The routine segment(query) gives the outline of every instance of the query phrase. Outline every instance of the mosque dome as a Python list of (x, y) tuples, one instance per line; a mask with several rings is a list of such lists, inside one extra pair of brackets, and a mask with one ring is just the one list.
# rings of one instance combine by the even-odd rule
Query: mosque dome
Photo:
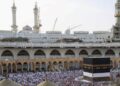
[(18, 33), (32, 33), (32, 27), (31, 27), (28, 25), (24, 26), (23, 29)]
[(23, 30), (26, 31), (32, 31), (32, 28), (28, 25), (27, 25), (23, 27)]
[(7, 79), (3, 79), (5, 80), (0, 81), (0, 86), (22, 86), (17, 83), (13, 81)]
[(48, 80), (46, 80), (44, 81), (38, 85), (36, 86), (56, 86), (54, 83)]

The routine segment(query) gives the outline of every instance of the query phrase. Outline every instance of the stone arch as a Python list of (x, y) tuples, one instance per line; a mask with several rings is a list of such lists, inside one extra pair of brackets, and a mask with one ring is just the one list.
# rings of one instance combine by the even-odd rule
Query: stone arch
[(29, 63), (25, 62), (23, 64), (23, 71), (28, 71), (28, 64)]
[(79, 61), (80, 69), (81, 69), (83, 65), (83, 61)]
[(111, 59), (110, 62), (111, 68), (113, 68), (113, 61)]
[(6, 73), (7, 71), (7, 64), (5, 63), (2, 64), (3, 72)]
[(117, 62), (116, 59), (113, 63), (113, 68), (117, 68)]
[(118, 68), (120, 68), (120, 60), (118, 63)]
[(55, 56), (60, 56), (62, 54), (57, 50), (52, 50), (50, 54), (50, 55)]
[(72, 70), (73, 70), (73, 66), (74, 62), (72, 61), (70, 61), (69, 64), (69, 69)]
[(67, 50), (65, 53), (65, 55), (71, 55), (75, 56), (75, 54), (73, 50)]
[(22, 50), (18, 52), (17, 56), (29, 56), (29, 54), (26, 50)]
[(115, 52), (111, 49), (107, 50), (105, 53), (105, 55), (109, 55), (107, 56), (111, 55), (113, 56), (114, 54), (115, 56)]
[(92, 53), (92, 55), (102, 55), (100, 51), (98, 50), (94, 50)]
[(65, 70), (69, 70), (69, 63), (66, 61), (64, 61), (64, 68)]
[(76, 70), (80, 69), (79, 61), (75, 61), (74, 64), (75, 71)]
[(120, 53), (119, 51), (119, 55), (120, 57)]
[(57, 65), (57, 62), (55, 61), (54, 60), (53, 65)]
[(52, 71), (52, 62), (50, 60), (48, 63), (47, 69), (48, 71)]
[(18, 72), (22, 72), (22, 63), (18, 62), (17, 65), (17, 70)]
[(41, 71), (46, 71), (46, 64), (47, 66), (46, 62), (42, 62), (41, 65)]
[(0, 63), (0, 73), (2, 76), (2, 65)]
[(64, 62), (60, 61), (58, 63), (59, 70), (62, 71), (64, 70), (63, 63)]
[(14, 62), (12, 65), (13, 70), (11, 71), (15, 73), (16, 71), (16, 64)]
[(34, 62), (29, 62), (28, 66), (29, 64), (29, 71), (32, 72), (34, 71)]
[(10, 67), (12, 67), (11, 63), (8, 63), (7, 70), (8, 68), (8, 73), (11, 73), (12, 72), (12, 68)]
[(80, 55), (88, 55), (88, 52), (85, 50), (81, 50), (79, 54)]
[(35, 65), (36, 63), (36, 71), (40, 71), (40, 62), (36, 62)]
[(42, 50), (37, 50), (34, 54), (34, 56), (46, 56), (44, 51)]
[(54, 61), (53, 64), (53, 71), (58, 71), (59, 70), (58, 66), (58, 62), (56, 61)]
[(62, 61), (59, 61), (59, 64), (62, 64)]
[(3, 51), (4, 52), (0, 55), (3, 56), (13, 56), (13, 54), (10, 50), (7, 50)]
[(6, 50), (2, 52), (1, 57), (3, 59), (14, 59), (14, 57), (13, 53), (9, 50)]

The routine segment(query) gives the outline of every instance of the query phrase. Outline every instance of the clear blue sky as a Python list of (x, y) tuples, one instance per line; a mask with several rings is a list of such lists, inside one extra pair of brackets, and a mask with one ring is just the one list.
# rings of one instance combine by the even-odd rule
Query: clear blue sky
[[(74, 30), (85, 31), (99, 31), (101, 30), (106, 31), (110, 31), (110, 30), (113, 24), (114, 26), (115, 20), (114, 15), (115, 11), (115, 7), (114, 7), (116, 0), (38, 0), (38, 6), (40, 6), (40, 16), (42, 25), (41, 30), (43, 32), (50, 30), (52, 30), (54, 22), (57, 16), (58, 19), (55, 30), (60, 31), (65, 31), (69, 26), (72, 27), (80, 24), (83, 25), (79, 27)], [(36, 0), (14, 0), (16, 1), (17, 11), (17, 21), (18, 29), (21, 30), (23, 26), (27, 25), (31, 25), (29, 26), (33, 27), (33, 22), (34, 24), (33, 17), (33, 8)], [(11, 30), (12, 18), (11, 12), (12, 0), (0, 0), (0, 30)]]

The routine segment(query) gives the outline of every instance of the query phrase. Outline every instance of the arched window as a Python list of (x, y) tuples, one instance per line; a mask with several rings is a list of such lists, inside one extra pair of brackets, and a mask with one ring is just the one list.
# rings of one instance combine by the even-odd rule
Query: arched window
[(45, 56), (45, 52), (41, 50), (37, 50), (34, 55), (37, 56)]
[(115, 55), (115, 52), (112, 50), (110, 49), (106, 51), (105, 54), (106, 55)]
[(75, 53), (71, 50), (67, 50), (65, 54), (66, 55), (75, 55)]
[(0, 55), (3, 56), (13, 56), (13, 53), (11, 51), (7, 50), (5, 51)]
[(101, 52), (98, 50), (94, 50), (92, 53), (92, 55), (101, 55)]
[(29, 56), (29, 54), (26, 50), (22, 50), (16, 55), (21, 56)]
[(61, 55), (59, 51), (58, 50), (53, 50), (50, 54), (50, 55), (56, 56), (54, 55), (59, 56)]
[(81, 50), (79, 54), (80, 55), (88, 55), (88, 52), (85, 50)]

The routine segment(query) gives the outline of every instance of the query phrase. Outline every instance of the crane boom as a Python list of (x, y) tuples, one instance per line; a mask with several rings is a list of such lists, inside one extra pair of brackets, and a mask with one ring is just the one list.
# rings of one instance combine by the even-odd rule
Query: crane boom
[(73, 26), (73, 27), (69, 29), (71, 30), (76, 28), (82, 25), (75, 25), (77, 26)]
[(71, 28), (70, 27), (66, 30), (66, 34), (70, 34), (71, 30), (76, 28), (82, 25), (78, 25), (76, 26), (75, 26)]
[(55, 30), (56, 24), (58, 19), (56, 17), (53, 27), (53, 32)]

